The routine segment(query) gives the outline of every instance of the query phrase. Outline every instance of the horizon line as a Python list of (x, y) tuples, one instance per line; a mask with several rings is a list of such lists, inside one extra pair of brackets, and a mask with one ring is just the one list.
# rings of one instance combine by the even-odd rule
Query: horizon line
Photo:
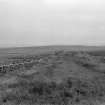
[(4, 47), (0, 47), (0, 49), (4, 49), (13, 48), (28, 48), (31, 47), (29, 48), (34, 47), (105, 47), (105, 45), (74, 45), (76, 44), (70, 45), (61, 45), (57, 44), (59, 45), (34, 45), (20, 46), (12, 46)]

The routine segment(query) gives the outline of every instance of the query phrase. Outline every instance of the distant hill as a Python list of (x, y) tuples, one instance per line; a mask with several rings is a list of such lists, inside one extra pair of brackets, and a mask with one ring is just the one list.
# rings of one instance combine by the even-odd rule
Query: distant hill
[(26, 54), (35, 54), (39, 53), (37, 54), (42, 53), (49, 52), (62, 50), (69, 51), (105, 51), (105, 47), (103, 46), (67, 46), (61, 45), (63, 46), (39, 46), (35, 47), (37, 46), (33, 47), (18, 47), (14, 48), (16, 47), (12, 48), (1, 48), (0, 51), (0, 56), (15, 55), (19, 54), (19, 55), (23, 54), (21, 55)]

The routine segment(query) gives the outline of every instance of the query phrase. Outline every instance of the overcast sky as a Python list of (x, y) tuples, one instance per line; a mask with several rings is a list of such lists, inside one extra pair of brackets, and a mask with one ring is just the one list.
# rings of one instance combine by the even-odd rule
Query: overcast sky
[(0, 47), (20, 46), (49, 45), (58, 45), (62, 44), (69, 45), (105, 45), (105, 0), (0, 0)]

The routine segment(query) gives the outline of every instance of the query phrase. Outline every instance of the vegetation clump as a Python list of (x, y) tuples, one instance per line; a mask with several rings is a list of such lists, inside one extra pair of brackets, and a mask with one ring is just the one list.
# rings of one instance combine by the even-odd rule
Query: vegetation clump
[(9, 86), (7, 87), (13, 89), (13, 92), (6, 94), (6, 95), (3, 99), (3, 103), (6, 99), (6, 103), (8, 101), (13, 101), (15, 100), (17, 102), (25, 102), (27, 101), (33, 103), (37, 103), (41, 104), (46, 103), (59, 105), (63, 104), (68, 105), (70, 103), (79, 103), (83, 100), (89, 99), (90, 98), (94, 98), (101, 94), (101, 90), (97, 90), (96, 84), (92, 81), (86, 81), (80, 80), (73, 78), (69, 77), (61, 81), (60, 83), (56, 83), (55, 81), (48, 82), (35, 80), (36, 81), (32, 81), (22, 80), (20, 81), (16, 84), (7, 85)]

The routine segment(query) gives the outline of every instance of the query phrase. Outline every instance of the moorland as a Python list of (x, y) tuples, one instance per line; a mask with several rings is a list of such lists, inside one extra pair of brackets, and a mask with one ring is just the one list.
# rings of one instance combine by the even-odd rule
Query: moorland
[(104, 105), (105, 103), (105, 47), (85, 46), (45, 46), (41, 47), (36, 47), (14, 48), (4, 48), (0, 49), (0, 105)]

